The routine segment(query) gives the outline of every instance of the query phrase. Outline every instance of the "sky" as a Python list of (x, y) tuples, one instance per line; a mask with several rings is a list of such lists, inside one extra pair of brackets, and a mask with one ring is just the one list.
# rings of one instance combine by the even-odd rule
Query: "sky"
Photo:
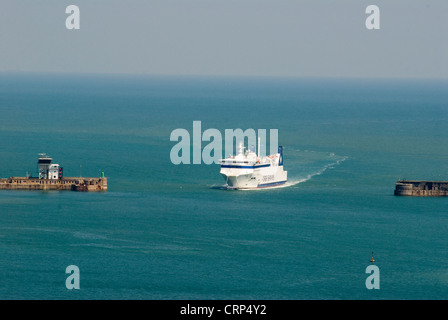
[[(6, 0), (1, 0), (0, 5), (0, 71), (83, 73), (112, 73), (163, 75), (258, 76), (313, 77), (410, 78), (448, 78), (448, 0), (202, 0)], [(368, 30), (364, 24), (369, 15), (365, 12), (368, 5), (377, 5), (380, 10), (380, 30)], [(70, 4), (80, 8), (80, 30), (67, 30), (65, 23), (68, 16), (65, 11)]]

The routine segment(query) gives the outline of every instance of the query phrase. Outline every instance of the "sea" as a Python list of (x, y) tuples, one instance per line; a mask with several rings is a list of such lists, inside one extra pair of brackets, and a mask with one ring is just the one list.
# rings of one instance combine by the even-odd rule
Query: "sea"
[[(64, 175), (72, 177), (99, 177), (103, 171), (108, 180), (108, 192), (32, 191), (0, 191), (0, 299), (52, 300), (56, 299), (95, 300), (135, 299), (150, 300), (377, 300), (448, 299), (448, 198), (393, 196), (397, 179), (448, 180), (448, 81), (433, 79), (369, 79), (173, 76), (18, 73), (2, 72), (0, 76), (0, 177), (37, 175), (37, 154), (46, 153), (64, 168)], [(280, 188), (245, 191), (227, 190), (218, 164), (173, 164), (169, 154), (177, 142), (169, 139), (173, 130), (181, 128), (193, 135), (193, 121), (201, 121), (202, 131), (212, 128), (224, 133), (226, 129), (278, 129), (278, 145), (284, 146), (284, 169), (288, 171), (288, 183)], [(79, 289), (68, 288), (74, 276), (78, 276)], [(68, 272), (68, 266), (77, 266), (79, 273)], [(378, 287), (371, 289), (372, 278)]]

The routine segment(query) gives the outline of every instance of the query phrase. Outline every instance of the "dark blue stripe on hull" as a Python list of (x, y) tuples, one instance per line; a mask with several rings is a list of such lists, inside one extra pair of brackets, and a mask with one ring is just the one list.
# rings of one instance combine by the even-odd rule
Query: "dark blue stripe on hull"
[(284, 181), (277, 182), (265, 184), (260, 184), (256, 187), (258, 188), (261, 188), (273, 186), (285, 184), (287, 182), (286, 180)]
[(253, 166), (246, 166), (230, 165), (221, 165), (221, 168), (240, 168), (255, 169), (259, 168), (268, 167), (271, 165), (269, 164), (265, 165)]

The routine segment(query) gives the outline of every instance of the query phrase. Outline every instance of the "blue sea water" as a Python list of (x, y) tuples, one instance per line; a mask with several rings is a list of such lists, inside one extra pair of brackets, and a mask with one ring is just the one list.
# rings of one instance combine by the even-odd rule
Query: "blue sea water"
[[(143, 76), (107, 75), (2, 74), (0, 79), (0, 177), (25, 176), (26, 172), (36, 174), (37, 153), (46, 152), (64, 167), (65, 176), (97, 176), (104, 171), (108, 179), (110, 191), (103, 193), (0, 191), (0, 299), (448, 299), (448, 198), (407, 198), (393, 196), (394, 184), (398, 178), (448, 180), (448, 82), (439, 80), (376, 80)], [(202, 121), (202, 129), (279, 129), (279, 144), (284, 146), (284, 163), (289, 179), (287, 187), (253, 191), (230, 191), (217, 188), (223, 184), (218, 165), (172, 165), (169, 152), (175, 143), (169, 140), (173, 129), (183, 128), (191, 132), (194, 120)], [(380, 272), (380, 289), (368, 290), (365, 284), (372, 251)], [(77, 265), (80, 271), (80, 290), (68, 290), (65, 284), (68, 265)]]

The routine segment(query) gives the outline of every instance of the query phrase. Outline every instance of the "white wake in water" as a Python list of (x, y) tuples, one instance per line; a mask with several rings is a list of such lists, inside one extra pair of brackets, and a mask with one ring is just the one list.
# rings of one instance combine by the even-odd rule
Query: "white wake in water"
[(347, 159), (349, 157), (343, 157), (343, 158), (336, 161), (323, 166), (322, 168), (315, 172), (307, 175), (305, 178), (303, 178), (296, 180), (291, 180), (286, 183), (282, 186), (280, 187), (288, 187), (296, 185), (310, 180), (312, 177), (322, 175), (327, 169), (331, 169), (338, 165)]

